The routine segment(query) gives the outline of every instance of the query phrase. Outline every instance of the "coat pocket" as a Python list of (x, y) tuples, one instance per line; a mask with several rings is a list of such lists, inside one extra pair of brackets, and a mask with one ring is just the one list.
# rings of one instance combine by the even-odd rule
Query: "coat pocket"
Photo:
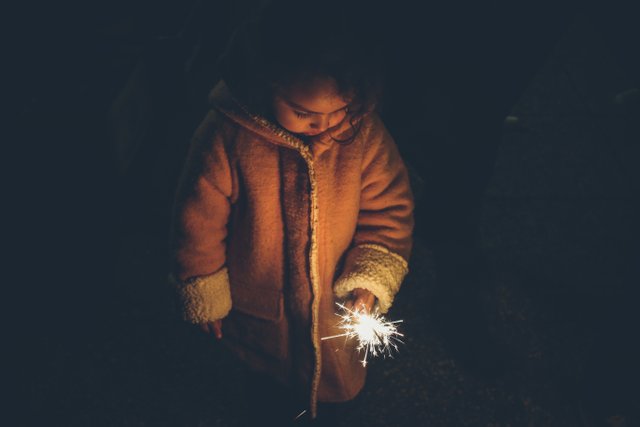
[(283, 295), (281, 291), (267, 288), (260, 289), (255, 287), (237, 286), (231, 286), (232, 304), (232, 308), (240, 312), (263, 320), (278, 321), (282, 319), (283, 313)]
[[(240, 350), (242, 359), (253, 360), (256, 355), (263, 357), (267, 355), (278, 360), (285, 360), (288, 355), (287, 323), (284, 319), (283, 306), (283, 292), (272, 290), (258, 290), (254, 288), (240, 289), (232, 287), (232, 309), (224, 325), (225, 336), (235, 343), (235, 348)], [(259, 369), (258, 365), (254, 368)]]

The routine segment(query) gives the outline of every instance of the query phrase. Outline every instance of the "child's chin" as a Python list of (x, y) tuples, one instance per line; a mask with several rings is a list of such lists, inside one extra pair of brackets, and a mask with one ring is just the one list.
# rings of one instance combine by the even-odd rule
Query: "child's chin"
[(302, 136), (309, 137), (315, 137), (320, 135), (324, 133), (325, 132), (314, 132), (316, 133), (308, 132), (302, 132), (297, 134)]
[(302, 138), (316, 138), (321, 136), (326, 133), (326, 130), (322, 132), (295, 132), (291, 130), (288, 131), (297, 137)]

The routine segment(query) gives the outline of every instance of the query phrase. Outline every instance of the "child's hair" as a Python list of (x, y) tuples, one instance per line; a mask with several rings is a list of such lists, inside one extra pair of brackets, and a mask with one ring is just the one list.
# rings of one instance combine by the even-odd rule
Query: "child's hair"
[(312, 2), (279, 0), (271, 3), (256, 16), (249, 18), (237, 29), (220, 61), (221, 75), (236, 97), (254, 113), (270, 117), (271, 103), (277, 90), (293, 84), (311, 81), (315, 78), (331, 78), (335, 81), (339, 94), (350, 99), (347, 118), (354, 129), (353, 136), (342, 143), (352, 142), (359, 130), (361, 117), (376, 108), (381, 101), (383, 77), (382, 60), (382, 44), (377, 41), (379, 33), (375, 30), (367, 30), (373, 23), (352, 6), (355, 2), (340, 3), (332, 1)]

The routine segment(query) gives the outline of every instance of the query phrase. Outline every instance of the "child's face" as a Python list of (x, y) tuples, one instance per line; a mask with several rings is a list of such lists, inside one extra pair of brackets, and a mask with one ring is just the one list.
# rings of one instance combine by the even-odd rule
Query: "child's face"
[(340, 124), (347, 114), (348, 100), (344, 99), (338, 92), (334, 81), (330, 79), (322, 79), (318, 78), (306, 83), (298, 83), (278, 91), (274, 98), (273, 107), (275, 117), (281, 126), (293, 133), (309, 136), (315, 136)]

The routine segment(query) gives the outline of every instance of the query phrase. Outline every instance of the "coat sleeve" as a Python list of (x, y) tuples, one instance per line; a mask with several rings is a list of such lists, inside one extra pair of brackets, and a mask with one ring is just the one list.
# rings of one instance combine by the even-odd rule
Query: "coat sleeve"
[(205, 124), (199, 129), (192, 142), (177, 193), (174, 209), (171, 238), (172, 263), (170, 282), (175, 287), (184, 319), (193, 323), (198, 323), (220, 319), (226, 316), (231, 308), (231, 299), (228, 272), (226, 266), (226, 247), (225, 242), (233, 188), (231, 168), (223, 136), (216, 127), (205, 120)]
[(333, 287), (337, 297), (345, 297), (355, 288), (366, 288), (376, 296), (379, 311), (385, 314), (391, 306), (395, 295), (408, 271), (408, 261), (412, 245), (413, 215), (414, 204), (407, 171), (396, 146), (381, 120), (374, 115), (368, 135), (362, 167), (360, 210), (352, 246), (346, 255), (343, 271)]

